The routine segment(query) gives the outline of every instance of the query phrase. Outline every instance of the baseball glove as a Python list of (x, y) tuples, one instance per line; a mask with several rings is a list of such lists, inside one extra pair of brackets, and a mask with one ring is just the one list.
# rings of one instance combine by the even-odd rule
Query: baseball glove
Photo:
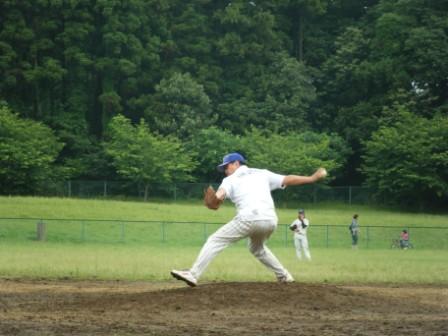
[(293, 225), (292, 225), (289, 227), (291, 231), (295, 231), (297, 229), (297, 225), (295, 224)]
[(213, 210), (217, 210), (220, 206), (223, 201), (218, 198), (217, 199), (216, 193), (213, 187), (211, 186), (210, 186), (204, 190), (204, 203), (206, 207)]

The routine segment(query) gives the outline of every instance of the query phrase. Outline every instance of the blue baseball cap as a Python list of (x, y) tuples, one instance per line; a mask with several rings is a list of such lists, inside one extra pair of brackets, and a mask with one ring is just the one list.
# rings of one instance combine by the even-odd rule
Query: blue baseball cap
[(246, 161), (244, 157), (240, 154), (235, 152), (234, 153), (230, 153), (224, 156), (223, 159), (222, 164), (221, 164), (217, 166), (217, 170), (220, 172), (224, 172), (225, 171), (225, 167), (230, 163), (237, 161), (242, 162), (240, 163), (245, 163)]
[(305, 210), (303, 209), (298, 209), (298, 213), (300, 214), (304, 214), (305, 212)]

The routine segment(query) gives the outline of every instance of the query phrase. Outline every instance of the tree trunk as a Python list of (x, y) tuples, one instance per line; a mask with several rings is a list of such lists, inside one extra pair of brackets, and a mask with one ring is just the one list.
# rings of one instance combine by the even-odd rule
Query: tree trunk
[[(33, 83), (34, 85), (34, 118), (37, 120), (41, 120), (42, 116), (41, 111), (40, 92), (39, 84), (37, 80), (35, 78)], [(37, 55), (34, 60), (34, 65), (35, 69), (38, 65), (37, 62)]]
[(89, 132), (93, 135), (98, 139), (100, 139), (103, 133), (102, 116), (103, 112), (102, 105), (99, 100), (100, 95), (101, 95), (103, 90), (102, 79), (102, 74), (98, 71), (94, 71), (90, 77), (90, 81), (92, 82), (92, 89), (90, 94), (91, 104), (87, 110), (86, 108), (86, 118), (89, 128)]
[[(88, 111), (87, 122), (88, 120), (90, 132), (98, 139), (101, 139), (103, 132), (103, 106), (99, 100), (99, 98), (103, 93), (104, 88), (103, 87), (104, 83), (102, 70), (96, 68), (92, 65), (90, 81), (92, 82), (92, 104)], [(99, 28), (93, 33), (92, 40), (92, 54), (94, 55), (95, 63), (104, 56), (102, 33), (100, 27), (104, 27), (104, 19), (101, 13), (96, 13), (94, 18), (95, 26)]]
[(144, 196), (144, 200), (146, 203), (148, 196), (149, 184), (145, 184)]
[(297, 54), (298, 60), (301, 62), (303, 62), (303, 49), (304, 29), (304, 20), (303, 13), (300, 11), (299, 10), (298, 17), (299, 24), (298, 29), (298, 37)]

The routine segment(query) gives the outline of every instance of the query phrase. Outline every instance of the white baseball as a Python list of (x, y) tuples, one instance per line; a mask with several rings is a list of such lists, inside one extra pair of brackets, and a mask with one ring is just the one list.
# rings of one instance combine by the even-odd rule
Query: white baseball
[(325, 178), (328, 174), (326, 169), (324, 168), (321, 169), (321, 174), (322, 178)]

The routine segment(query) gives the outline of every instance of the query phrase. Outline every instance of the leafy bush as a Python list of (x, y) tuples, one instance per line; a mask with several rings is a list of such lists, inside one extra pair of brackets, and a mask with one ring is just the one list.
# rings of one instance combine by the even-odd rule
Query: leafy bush
[(367, 177), (366, 183), (377, 192), (377, 196), (386, 202), (420, 206), (442, 202), (448, 200), (448, 118), (443, 116), (428, 119), (411, 114), (402, 108), (398, 108), (399, 118), (390, 124), (382, 127), (374, 133), (371, 140), (365, 142), (366, 153), (363, 157), (364, 161), (362, 168)]
[(332, 142), (330, 136), (311, 132), (296, 133), (292, 133), (285, 135), (274, 134), (269, 133), (265, 134), (258, 129), (252, 129), (242, 140), (245, 151), (251, 166), (269, 169), (275, 172), (289, 174), (307, 175), (312, 173), (319, 167), (326, 167), (330, 172), (342, 165), (342, 156), (331, 147)]
[(187, 181), (192, 179), (190, 173), (194, 169), (195, 165), (191, 154), (186, 152), (178, 139), (173, 137), (163, 137), (159, 135), (151, 133), (147, 125), (143, 120), (135, 126), (131, 124), (130, 120), (121, 115), (119, 115), (113, 118), (109, 126), (109, 138), (104, 144), (106, 152), (112, 159), (113, 163), (119, 174), (135, 182), (142, 183), (145, 187), (145, 200), (146, 200), (150, 183), (167, 183), (179, 181)]
[(51, 129), (39, 122), (20, 118), (17, 114), (13, 112), (5, 105), (0, 105), (0, 189), (3, 194), (12, 194), (33, 193), (45, 189), (45, 185), (56, 175), (57, 169), (53, 163), (64, 145), (58, 141), (58, 140)]

